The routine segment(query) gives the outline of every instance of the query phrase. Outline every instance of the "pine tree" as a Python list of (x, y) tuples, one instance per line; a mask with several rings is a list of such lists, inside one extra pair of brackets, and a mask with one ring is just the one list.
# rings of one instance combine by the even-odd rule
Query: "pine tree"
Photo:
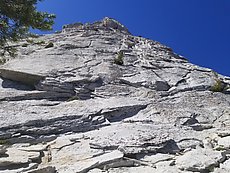
[(12, 47), (8, 46), (8, 43), (11, 42), (17, 41), (25, 36), (28, 32), (30, 28), (42, 30), (51, 30), (54, 23), (55, 15), (44, 12), (39, 12), (36, 7), (37, 3), (43, 0), (0, 0), (0, 49), (4, 50), (3, 53), (7, 52), (11, 55), (13, 55), (13, 51), (14, 52)]

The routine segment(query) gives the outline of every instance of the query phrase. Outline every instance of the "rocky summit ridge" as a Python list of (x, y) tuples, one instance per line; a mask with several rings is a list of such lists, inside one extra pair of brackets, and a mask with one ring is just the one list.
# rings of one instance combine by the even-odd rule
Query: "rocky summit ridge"
[(17, 57), (7, 59), (6, 63), (0, 65), (0, 173), (103, 173), (198, 173), (230, 173), (230, 78), (219, 74), (210, 69), (197, 66), (188, 62), (185, 58), (174, 53), (172, 49), (155, 41), (131, 35), (127, 28), (112, 18), (104, 18), (103, 20), (90, 24), (77, 23), (64, 26), (62, 31), (52, 34), (28, 38), (10, 45), (18, 49)]

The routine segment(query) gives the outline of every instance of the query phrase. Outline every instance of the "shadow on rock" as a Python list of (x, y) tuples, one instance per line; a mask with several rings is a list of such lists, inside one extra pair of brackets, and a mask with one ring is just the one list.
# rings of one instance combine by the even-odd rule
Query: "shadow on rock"
[(7, 79), (3, 79), (2, 84), (1, 84), (3, 88), (10, 88), (18, 90), (27, 91), (31, 91), (35, 89), (33, 86), (25, 85), (19, 82), (12, 81)]

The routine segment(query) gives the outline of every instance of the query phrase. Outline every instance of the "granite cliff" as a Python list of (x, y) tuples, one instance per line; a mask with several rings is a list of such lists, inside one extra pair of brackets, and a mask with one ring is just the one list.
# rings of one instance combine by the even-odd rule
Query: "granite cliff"
[(210, 69), (197, 66), (188, 62), (186, 58), (174, 53), (172, 49), (155, 41), (131, 35), (127, 28), (115, 20), (108, 18), (91, 24), (76, 23), (64, 26), (61, 32), (43, 36), (27, 38), (11, 45), (18, 49), (18, 55), (14, 58), (9, 58), (0, 68), (0, 173), (100, 173), (104, 172), (113, 173), (190, 173), (194, 172), (207, 173), (230, 173), (230, 78), (219, 74)]

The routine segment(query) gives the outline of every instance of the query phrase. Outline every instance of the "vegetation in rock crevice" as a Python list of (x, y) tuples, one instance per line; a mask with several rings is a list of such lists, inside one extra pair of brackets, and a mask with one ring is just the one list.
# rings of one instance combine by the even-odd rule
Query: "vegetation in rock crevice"
[(4, 58), (0, 58), (0, 65), (5, 64), (6, 63), (6, 59)]
[(0, 139), (0, 145), (5, 145), (9, 144), (9, 141), (8, 141), (4, 139)]
[(213, 71), (212, 72), (214, 76), (215, 83), (214, 83), (212, 87), (211, 85), (210, 91), (215, 92), (225, 92), (228, 88), (229, 90), (229, 86), (222, 80), (224, 79), (219, 78), (219, 76), (217, 72)]
[(123, 65), (124, 63), (124, 59), (123, 61), (124, 57), (124, 53), (121, 51), (119, 51), (117, 56), (114, 60), (114, 63), (118, 65)]
[(220, 79), (215, 79), (215, 83), (214, 84), (210, 89), (211, 91), (216, 92), (224, 92), (227, 88), (223, 81)]

